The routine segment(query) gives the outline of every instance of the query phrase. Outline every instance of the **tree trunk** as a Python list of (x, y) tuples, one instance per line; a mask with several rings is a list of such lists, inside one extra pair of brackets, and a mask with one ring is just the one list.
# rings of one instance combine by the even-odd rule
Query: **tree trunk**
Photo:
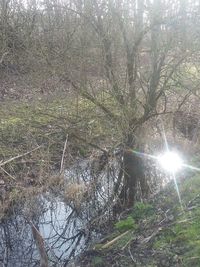
[(123, 191), (124, 197), (124, 203), (126, 207), (132, 207), (136, 198), (137, 190), (137, 186), (140, 181), (144, 179), (144, 171), (141, 158), (134, 154), (132, 150), (131, 150), (125, 149), (127, 150), (124, 150), (123, 160), (124, 178), (124, 187)]
[(123, 164), (124, 182), (122, 190), (120, 195), (120, 199), (123, 204), (123, 206), (127, 207), (131, 207), (133, 206), (136, 199), (137, 193), (137, 191), (140, 185), (141, 193), (142, 197), (146, 197), (148, 193), (148, 186), (146, 180), (144, 167), (143, 160), (138, 154), (134, 153), (134, 150), (138, 147), (137, 146), (134, 141), (133, 135), (132, 135), (128, 137), (127, 145), (128, 144), (130, 144), (128, 148), (124, 149), (123, 154)]

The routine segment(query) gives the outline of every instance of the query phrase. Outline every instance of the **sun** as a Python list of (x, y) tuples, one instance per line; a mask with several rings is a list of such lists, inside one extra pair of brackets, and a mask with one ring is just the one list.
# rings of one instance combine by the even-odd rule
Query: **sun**
[(157, 157), (159, 163), (165, 170), (169, 172), (174, 173), (180, 170), (183, 166), (183, 162), (180, 156), (175, 152), (171, 151), (168, 151), (164, 153)]

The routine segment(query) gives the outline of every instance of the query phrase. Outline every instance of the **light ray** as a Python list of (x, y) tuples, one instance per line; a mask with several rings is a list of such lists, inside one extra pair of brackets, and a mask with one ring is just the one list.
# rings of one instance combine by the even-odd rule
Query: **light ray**
[(183, 206), (182, 199), (181, 198), (180, 191), (178, 186), (176, 177), (174, 172), (172, 172), (172, 176), (175, 186), (176, 191), (178, 196), (179, 201), (182, 211), (184, 211)]
[(162, 132), (160, 133), (162, 133), (165, 145), (167, 151), (169, 151), (169, 148), (166, 136), (164, 126), (162, 119), (161, 122)]
[(182, 165), (183, 167), (191, 169), (191, 170), (200, 171), (200, 168), (192, 166), (193, 165), (183, 164)]
[[(160, 156), (156, 156), (151, 154), (141, 152), (134, 150), (132, 150), (133, 153), (139, 156), (148, 158), (153, 159), (159, 161), (160, 161)], [(200, 171), (200, 168), (187, 164), (183, 163), (181, 163), (181, 167), (187, 168), (192, 170), (199, 171)]]
[(142, 156), (149, 158), (158, 160), (157, 159), (159, 158), (157, 156), (145, 153), (134, 150), (132, 150), (133, 153), (139, 156), (144, 157)]

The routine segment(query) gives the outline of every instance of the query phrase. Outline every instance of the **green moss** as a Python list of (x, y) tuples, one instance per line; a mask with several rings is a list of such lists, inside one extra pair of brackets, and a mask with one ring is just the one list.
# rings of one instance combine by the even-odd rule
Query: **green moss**
[(154, 209), (152, 205), (147, 203), (139, 202), (137, 202), (134, 206), (132, 216), (136, 221), (138, 221), (145, 218), (149, 217), (154, 214)]
[(137, 226), (134, 219), (130, 216), (129, 217), (125, 218), (127, 219), (121, 220), (115, 224), (115, 227), (118, 231), (123, 232), (124, 232), (131, 229), (136, 229), (137, 227)]

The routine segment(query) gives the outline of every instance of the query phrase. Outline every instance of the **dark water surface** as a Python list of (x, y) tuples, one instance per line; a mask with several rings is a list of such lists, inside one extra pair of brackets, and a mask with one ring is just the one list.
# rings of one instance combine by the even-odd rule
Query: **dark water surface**
[[(41, 234), (45, 242), (45, 247), (49, 258), (50, 266), (66, 266), (70, 259), (71, 259), (87, 248), (91, 241), (96, 239), (100, 236), (100, 232), (96, 229), (90, 227), (92, 221), (99, 216), (105, 206), (112, 188), (113, 182), (112, 178), (117, 174), (111, 172), (112, 168), (109, 168), (109, 172), (105, 171), (102, 175), (98, 175), (98, 180), (92, 176), (89, 168), (87, 162), (83, 162), (66, 171), (66, 186), (71, 182), (84, 183), (87, 188), (93, 178), (95, 182), (95, 190), (88, 200), (81, 204), (78, 210), (70, 203), (65, 201), (63, 194), (64, 191), (59, 194), (55, 195), (49, 192), (33, 197), (29, 203), (23, 203), (20, 207), (16, 207), (8, 218), (3, 219), (0, 223), (0, 266), (5, 267), (30, 267), (39, 266), (39, 254), (31, 230), (30, 219)], [(107, 216), (105, 210), (103, 216)]]

